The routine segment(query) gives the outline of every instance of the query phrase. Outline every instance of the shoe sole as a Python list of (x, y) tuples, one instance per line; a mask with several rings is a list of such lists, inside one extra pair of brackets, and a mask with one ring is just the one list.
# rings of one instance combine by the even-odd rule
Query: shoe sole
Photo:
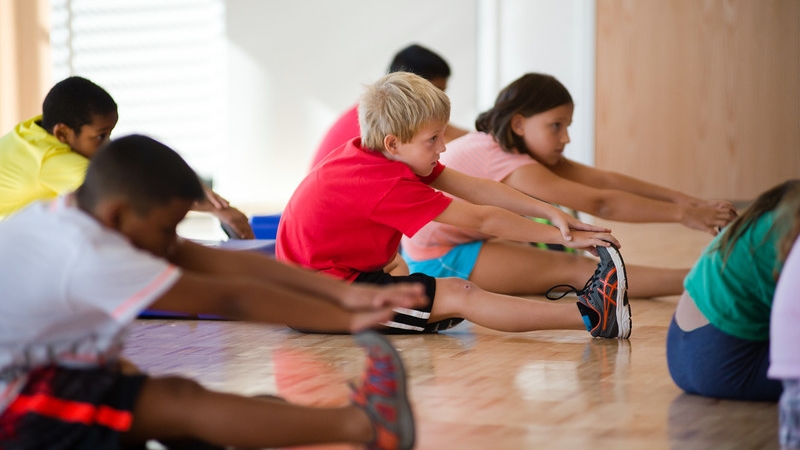
[(619, 251), (613, 244), (610, 247), (601, 247), (607, 251), (617, 269), (617, 280), (618, 284), (617, 288), (616, 309), (616, 317), (618, 329), (618, 338), (626, 339), (630, 336), (632, 323), (631, 314), (627, 293), (627, 278), (626, 269), (623, 260)]
[(355, 341), (361, 346), (365, 348), (376, 346), (389, 355), (396, 369), (397, 375), (397, 390), (400, 401), (397, 410), (398, 435), (399, 445), (399, 449), (412, 449), (415, 444), (415, 438), (416, 434), (413, 414), (407, 393), (406, 372), (401, 358), (394, 346), (383, 336), (373, 331), (366, 331), (358, 333), (354, 337)]

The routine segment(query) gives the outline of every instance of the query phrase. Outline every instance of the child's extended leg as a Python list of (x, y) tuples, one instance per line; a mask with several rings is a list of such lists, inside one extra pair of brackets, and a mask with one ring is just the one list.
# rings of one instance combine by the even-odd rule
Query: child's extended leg
[(399, 355), (385, 338), (372, 331), (357, 334), (356, 339), (368, 352), (368, 365), (360, 387), (353, 394), (353, 405), (337, 408), (315, 408), (290, 404), (279, 400), (247, 397), (209, 391), (193, 381), (175, 377), (149, 379), (143, 387), (134, 412), (134, 421), (125, 441), (136, 443), (152, 439), (162, 440), (191, 438), (215, 444), (245, 448), (278, 447), (327, 443), (362, 443), (373, 449), (405, 449), (413, 447), (415, 432), (412, 414), (406, 393), (405, 374)]
[(597, 247), (602, 258), (585, 288), (579, 291), (578, 312), (572, 304), (553, 304), (489, 292), (478, 287), (475, 283), (457, 278), (437, 279), (436, 296), (429, 321), (434, 322), (453, 317), (461, 317), (482, 326), (502, 331), (516, 332), (553, 329), (588, 329), (596, 337), (628, 338), (630, 331), (630, 311), (627, 296), (627, 278), (625, 268), (618, 251), (614, 248)]
[[(597, 264), (597, 259), (581, 255), (562, 252), (544, 250), (526, 244), (500, 240), (489, 240), (483, 244), (469, 279), (488, 291), (512, 295), (539, 295), (545, 293), (551, 286), (561, 284), (580, 285), (591, 275)], [(644, 298), (673, 295), (680, 295), (683, 289), (683, 280), (689, 269), (658, 268), (644, 266), (626, 265), (629, 278), (634, 281), (628, 287), (628, 293), (631, 297)]]

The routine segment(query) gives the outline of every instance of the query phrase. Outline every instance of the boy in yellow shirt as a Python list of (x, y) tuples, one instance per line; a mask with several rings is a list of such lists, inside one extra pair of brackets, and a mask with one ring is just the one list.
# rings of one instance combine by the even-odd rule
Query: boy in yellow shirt
[[(13, 130), (0, 139), (0, 219), (37, 200), (50, 199), (77, 189), (83, 182), (89, 161), (101, 144), (107, 141), (118, 120), (117, 104), (105, 90), (88, 79), (75, 76), (65, 79), (53, 86), (43, 101), (43, 114), (18, 124)], [(242, 238), (254, 238), (246, 216), (205, 186), (206, 199), (196, 204), (192, 209), (210, 212)]]

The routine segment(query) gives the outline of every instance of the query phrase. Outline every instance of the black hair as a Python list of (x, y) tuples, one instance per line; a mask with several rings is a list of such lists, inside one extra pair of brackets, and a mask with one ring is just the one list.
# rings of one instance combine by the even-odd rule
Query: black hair
[[(713, 249), (719, 251), (725, 262), (731, 253), (736, 242), (757, 220), (765, 214), (776, 210), (784, 198), (796, 195), (800, 188), (800, 179), (790, 179), (764, 192), (735, 220), (726, 227)], [(775, 230), (780, 221), (776, 220), (770, 230), (771, 233)], [(786, 230), (777, 230), (778, 233)]]
[(397, 52), (390, 65), (388, 73), (392, 73), (401, 71), (413, 73), (430, 81), (439, 78), (449, 78), (451, 74), (450, 68), (446, 61), (440, 56), (434, 52), (417, 44), (413, 44)]
[(475, 123), (476, 129), (492, 135), (504, 151), (509, 152), (517, 151), (523, 153), (529, 153), (522, 138), (512, 131), (511, 123), (514, 116), (519, 114), (526, 118), (566, 104), (573, 104), (572, 98), (565, 86), (552, 76), (538, 73), (527, 73), (504, 88), (498, 95), (492, 108), (478, 116)]
[(52, 134), (55, 125), (62, 123), (72, 129), (76, 134), (80, 134), (82, 126), (91, 123), (94, 115), (105, 115), (117, 112), (117, 105), (111, 96), (101, 87), (89, 80), (78, 76), (72, 76), (61, 81), (54, 85), (44, 99), (42, 109), (42, 127)]
[(184, 160), (171, 148), (151, 138), (140, 135), (130, 135), (109, 142), (103, 145), (91, 159), (84, 182), (76, 193), (79, 207), (86, 211), (91, 211), (102, 199), (120, 195), (128, 199), (135, 210), (141, 214), (146, 214), (155, 206), (166, 204), (175, 199), (198, 201), (205, 197), (203, 188), (196, 174)]

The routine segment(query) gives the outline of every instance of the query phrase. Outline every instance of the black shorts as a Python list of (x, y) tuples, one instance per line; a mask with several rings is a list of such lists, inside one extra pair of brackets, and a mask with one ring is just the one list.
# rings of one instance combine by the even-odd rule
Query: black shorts
[(126, 375), (106, 369), (64, 369), (50, 366), (32, 371), (24, 388), (0, 416), (0, 450), (42, 449), (56, 450), (79, 449), (120, 449), (120, 435), (130, 430), (133, 419), (133, 409), (147, 375)]
[(392, 320), (383, 324), (386, 328), (378, 331), (397, 334), (406, 333), (433, 333), (451, 328), (462, 322), (463, 318), (452, 318), (430, 323), (429, 319), (435, 297), (436, 287), (436, 278), (420, 273), (414, 273), (407, 276), (394, 276), (381, 271), (361, 273), (353, 282), (384, 285), (408, 282), (415, 282), (424, 284), (428, 302), (423, 308), (412, 309), (399, 308), (395, 309), (396, 313)]

